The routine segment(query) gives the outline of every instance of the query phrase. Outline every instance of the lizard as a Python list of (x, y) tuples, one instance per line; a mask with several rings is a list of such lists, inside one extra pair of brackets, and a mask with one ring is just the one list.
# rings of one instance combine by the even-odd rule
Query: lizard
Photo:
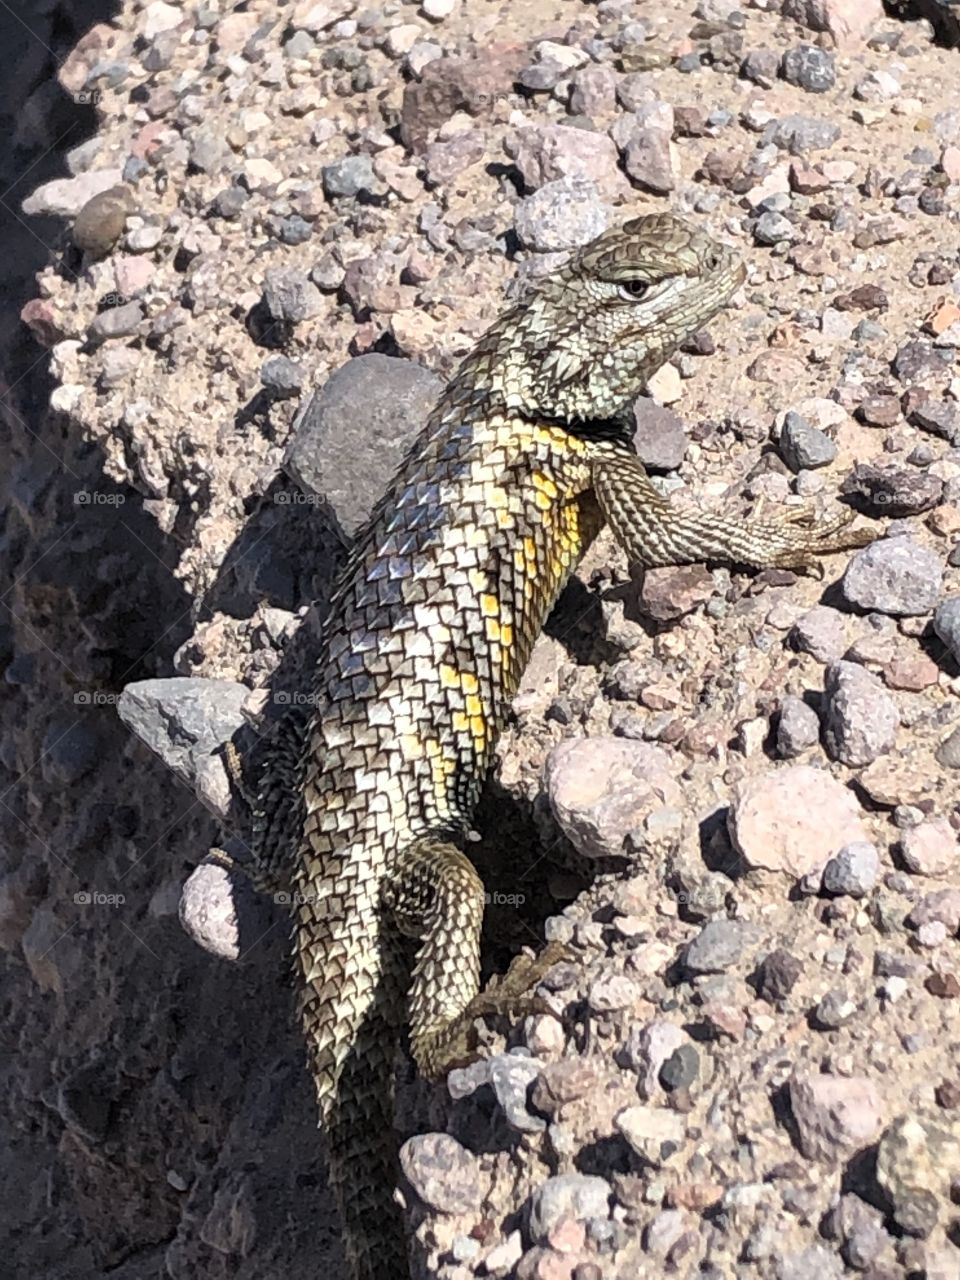
[(632, 444), (627, 412), (652, 373), (726, 305), (746, 277), (736, 253), (672, 214), (647, 214), (606, 232), (536, 283), (494, 322), (463, 361), (354, 545), (334, 588), (306, 713), (291, 717), (253, 801), (253, 843), (259, 884), (289, 888), (299, 1009), (352, 1280), (395, 1280), (409, 1273), (401, 1214), (394, 1200), (396, 1152), (392, 1126), (393, 1062), (405, 1023), (416, 1069), (430, 1080), (476, 1056), (475, 1020), (485, 1013), (519, 1009), (557, 954), (550, 946), (538, 960), (519, 958), (498, 987), (480, 992), (480, 937), (485, 888), (463, 849), (496, 741), (535, 641), (564, 584), (604, 523), (630, 560), (648, 568), (707, 560), (822, 574), (821, 555), (866, 545), (875, 534), (849, 527), (852, 511), (817, 522), (792, 510), (767, 521), (674, 506), (652, 483)]

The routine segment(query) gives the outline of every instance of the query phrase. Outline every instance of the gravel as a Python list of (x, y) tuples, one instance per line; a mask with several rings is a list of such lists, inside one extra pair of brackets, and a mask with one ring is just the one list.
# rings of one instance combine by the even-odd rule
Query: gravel
[[(289, 1100), (303, 1084), (302, 1049), (274, 989), (287, 960), (285, 911), (205, 856), (212, 812), (243, 835), (217, 751), (225, 736), (261, 733), (279, 710), (276, 685), (308, 690), (311, 644), (345, 551), (457, 365), (496, 316), (574, 248), (639, 211), (675, 208), (738, 249), (750, 270), (739, 301), (657, 372), (635, 408), (636, 448), (673, 504), (775, 521), (797, 501), (832, 520), (841, 494), (882, 537), (872, 547), (825, 557), (824, 579), (719, 565), (632, 566), (602, 533), (563, 594), (507, 718), (478, 826), (489, 901), (483, 976), (543, 932), (570, 947), (529, 1008), (473, 1024), (481, 1058), (429, 1089), (399, 1055), (396, 1088), (407, 1221), (423, 1274), (600, 1277), (620, 1272), (765, 1280), (953, 1273), (956, 1092), (957, 796), (960, 742), (955, 713), (958, 463), (956, 255), (960, 128), (955, 51), (932, 43), (928, 26), (885, 18), (880, 0), (708, 1), (640, 15), (616, 0), (565, 11), (433, 0), (392, 12), (339, 0), (233, 6), (147, 4), (81, 30), (66, 0), (32, 12), (39, 53), (10, 78), (8, 186), (27, 198), (7, 229), (8, 296), (27, 303), (1, 334), (8, 377), (6, 616), (0, 636), (8, 699), (0, 761), (13, 780), (0, 876), (0, 939), (12, 955), (5, 1009), (20, 1033), (9, 1099), (45, 1097), (66, 1130), (65, 1205), (81, 1187), (87, 1240), (72, 1265), (98, 1275), (138, 1253), (178, 1276), (217, 1252), (242, 1270), (294, 1272), (304, 1256), (336, 1271), (330, 1212), (303, 1213), (303, 1171), (318, 1167), (317, 1130)], [(60, 1129), (17, 1118), (22, 1199), (9, 1265), (35, 1236)], [(204, 1168), (156, 1134), (192, 1132), (203, 1098)], [(200, 949), (242, 964), (251, 1000), (224, 999), (225, 971)], [(56, 105), (89, 121), (85, 142), (60, 152)], [(137, 1080), (137, 1106), (116, 1130), (116, 1081)], [(54, 1210), (50, 1268), (70, 1225)], [(159, 960), (174, 947), (178, 980), (165, 986)], [(193, 711), (177, 704), (200, 681)]]

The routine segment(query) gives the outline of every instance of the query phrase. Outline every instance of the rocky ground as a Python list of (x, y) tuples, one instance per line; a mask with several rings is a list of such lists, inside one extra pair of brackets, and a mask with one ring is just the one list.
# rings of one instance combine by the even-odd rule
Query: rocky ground
[[(550, 975), (550, 1014), (486, 1030), (487, 1058), (431, 1090), (399, 1064), (403, 1184), (418, 1277), (518, 1276), (518, 1280), (769, 1279), (957, 1280), (960, 1275), (960, 383), (960, 58), (949, 4), (885, 13), (877, 0), (712, 0), (660, 6), (616, 0), (441, 0), (363, 7), (351, 1), (74, 5), (63, 0), (18, 17), (20, 79), (8, 92), (4, 203), (15, 219), (3, 270), (23, 323), (2, 325), (8, 477), (2, 827), (3, 1067), (10, 1151), (0, 1162), (0, 1215), (15, 1273), (46, 1277), (301, 1277), (343, 1274), (309, 1084), (290, 1017), (282, 907), (249, 901), (234, 933), (221, 871), (201, 865), (184, 900), (193, 937), (242, 963), (211, 959), (178, 924), (179, 891), (229, 814), (227, 782), (213, 749), (243, 723), (251, 738), (295, 700), (342, 551), (460, 357), (516, 289), (606, 227), (642, 211), (673, 208), (740, 249), (750, 273), (734, 307), (658, 373), (636, 408), (638, 450), (675, 500), (728, 510), (852, 504), (884, 537), (856, 555), (830, 558), (823, 581), (694, 566), (634, 576), (606, 535), (592, 549), (537, 647), (484, 804), (477, 856), (489, 890), (488, 971), (544, 936), (568, 941), (573, 958)], [(60, 129), (84, 117), (86, 141)]]

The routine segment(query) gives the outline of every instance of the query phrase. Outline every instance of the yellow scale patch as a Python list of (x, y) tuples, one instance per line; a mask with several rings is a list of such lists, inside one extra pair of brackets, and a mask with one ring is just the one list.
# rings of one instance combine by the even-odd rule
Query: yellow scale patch
[[(526, 606), (551, 592), (579, 553), (583, 542), (577, 502), (563, 502), (560, 487), (552, 476), (540, 470), (532, 474), (533, 503), (542, 514), (544, 548), (538, 550), (537, 538), (525, 535), (513, 547), (514, 569), (521, 582)], [(500, 419), (492, 424), (492, 446), (503, 451), (503, 465), (520, 453), (543, 448), (573, 459), (586, 458), (587, 444), (557, 427), (524, 424), (518, 431), (517, 421)], [(464, 709), (453, 711), (449, 724), (456, 735), (468, 735), (477, 755), (485, 752), (489, 729), (485, 719), (479, 681), (473, 672), (462, 672), (448, 662), (439, 665), (440, 688), (461, 692)], [(509, 612), (492, 591), (485, 571), (474, 566), (466, 575), (467, 583), (476, 595), (488, 642), (499, 645), (500, 666), (505, 672), (513, 666), (515, 631)], [(491, 478), (490, 452), (475, 469), (463, 498), (494, 513), (498, 528), (507, 529), (515, 525), (516, 513), (510, 510), (510, 494)], [(444, 795), (449, 777), (456, 767), (456, 761), (444, 758), (436, 742), (423, 742), (422, 749), (431, 761), (438, 800)], [(462, 534), (466, 547), (483, 547), (489, 535), (479, 523)], [(497, 465), (492, 474), (500, 474), (503, 466)]]

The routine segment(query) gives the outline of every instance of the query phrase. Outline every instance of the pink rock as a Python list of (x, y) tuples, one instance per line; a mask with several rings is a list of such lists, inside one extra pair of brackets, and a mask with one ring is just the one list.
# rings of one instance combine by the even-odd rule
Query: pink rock
[(960, 147), (951, 145), (944, 148), (941, 154), (940, 161), (941, 169), (951, 182), (960, 182)]
[(130, 149), (132, 155), (140, 159), (149, 159), (150, 154), (160, 145), (160, 140), (167, 128), (163, 121), (155, 120), (146, 124), (136, 135)]
[(945, 875), (955, 868), (960, 869), (956, 835), (946, 818), (938, 818), (920, 824), (904, 833), (901, 842), (902, 857), (908, 869), (918, 875), (931, 876)]
[(797, 879), (818, 871), (845, 844), (870, 840), (861, 820), (859, 806), (853, 793), (825, 771), (806, 765), (795, 765), (762, 774), (745, 781), (739, 788), (728, 822), (734, 844), (750, 867), (781, 872)]
[(947, 888), (926, 894), (913, 909), (908, 918), (908, 923), (915, 928), (920, 928), (933, 921), (942, 921), (951, 934), (960, 929), (960, 888)]
[(830, 33), (837, 47), (848, 49), (855, 48), (863, 42), (875, 24), (884, 18), (882, 0), (784, 0), (782, 11), (784, 18), (790, 19), (812, 30)]
[(544, 124), (521, 128), (505, 145), (515, 161), (529, 190), (537, 190), (547, 183), (564, 178), (581, 178), (594, 182), (604, 196), (628, 195), (630, 190), (628, 182), (618, 167), (618, 152), (614, 142), (608, 135), (555, 124)]
[(797, 1126), (800, 1149), (808, 1157), (830, 1162), (846, 1159), (851, 1152), (862, 1149), (871, 1143), (881, 1131), (883, 1123), (881, 1098), (875, 1084), (865, 1077), (845, 1077), (799, 1073), (793, 1077), (789, 1087), (791, 1107)]
[(155, 275), (155, 265), (143, 256), (124, 256), (114, 262), (114, 272), (118, 292), (126, 299), (131, 299), (145, 291)]
[(550, 1231), (547, 1238), (549, 1245), (559, 1253), (564, 1254), (579, 1252), (585, 1244), (585, 1228), (583, 1223), (577, 1221), (573, 1218), (569, 1217), (560, 1220)]
[(109, 24), (99, 22), (81, 36), (57, 70), (57, 78), (64, 89), (72, 94), (82, 89), (91, 67), (98, 63), (120, 56), (123, 49), (129, 46), (129, 36)]
[(20, 317), (24, 324), (28, 327), (38, 343), (48, 348), (53, 346), (65, 336), (57, 321), (52, 307), (49, 301), (37, 298), (27, 302), (21, 310)]
[(670, 757), (661, 749), (642, 742), (609, 737), (560, 742), (547, 759), (544, 778), (552, 809), (560, 827), (583, 856), (596, 858), (623, 855), (627, 836), (641, 826), (650, 813), (665, 806), (680, 807), (683, 795), (670, 769)]

